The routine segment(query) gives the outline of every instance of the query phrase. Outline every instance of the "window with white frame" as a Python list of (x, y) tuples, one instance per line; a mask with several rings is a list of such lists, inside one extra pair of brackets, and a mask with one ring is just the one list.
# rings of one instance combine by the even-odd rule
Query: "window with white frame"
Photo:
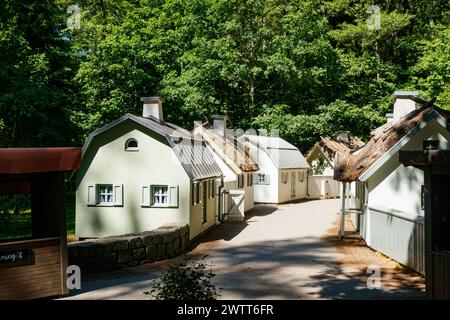
[(131, 138), (127, 140), (125, 144), (125, 150), (128, 151), (137, 151), (139, 150), (138, 145), (138, 141), (136, 139), (132, 138)]
[(114, 200), (113, 185), (111, 184), (100, 184), (102, 185), (98, 185), (98, 201), (97, 199), (98, 204), (103, 205), (112, 205), (114, 204)]
[(152, 188), (151, 192), (152, 196), (152, 205), (155, 206), (167, 206), (169, 202), (168, 201), (168, 186), (164, 185), (153, 185)]
[(178, 190), (179, 189), (177, 185), (161, 185), (142, 185), (141, 204), (142, 207), (178, 207), (179, 203)]
[(208, 192), (209, 198), (214, 198), (215, 194), (215, 181), (213, 180), (209, 180), (208, 183)]

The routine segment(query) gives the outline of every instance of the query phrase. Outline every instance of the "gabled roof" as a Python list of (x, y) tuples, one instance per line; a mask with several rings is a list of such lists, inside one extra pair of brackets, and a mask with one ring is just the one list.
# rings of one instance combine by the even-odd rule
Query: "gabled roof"
[(350, 141), (332, 139), (328, 137), (324, 137), (312, 147), (308, 153), (307, 152), (306, 159), (311, 162), (311, 158), (314, 153), (313, 151), (318, 148), (324, 155), (326, 159), (330, 164), (332, 166), (334, 166), (336, 161), (336, 155), (348, 152), (350, 153), (358, 150), (363, 147), (365, 143), (357, 137), (353, 137)]
[(259, 169), (258, 165), (251, 158), (248, 151), (243, 144), (233, 137), (225, 137), (219, 134), (216, 130), (209, 127), (207, 123), (196, 127), (194, 130), (194, 134), (202, 137), (215, 153), (229, 165), (235, 173), (250, 172), (258, 171)]
[(109, 123), (91, 133), (82, 148), (82, 154), (83, 156), (95, 137), (126, 121), (132, 121), (166, 138), (169, 144), (174, 150), (176, 155), (189, 177), (193, 180), (199, 180), (207, 178), (219, 177), (223, 175), (218, 165), (202, 140), (197, 139), (188, 131), (176, 125), (167, 122), (161, 123), (156, 119), (139, 117), (131, 114), (126, 114), (120, 118)]
[(254, 145), (266, 152), (276, 167), (280, 169), (305, 169), (309, 168), (309, 165), (304, 157), (298, 148), (279, 137), (275, 137), (259, 135), (244, 135), (241, 139), (247, 140)]
[(422, 129), (427, 123), (433, 119), (437, 119), (444, 127), (448, 128), (448, 123), (450, 112), (434, 106), (424, 106), (409, 113), (397, 121), (393, 121), (385, 124), (372, 131), (370, 141), (355, 154), (343, 153), (335, 169), (335, 179), (346, 182), (358, 180), (364, 181), (394, 155), (400, 150), (400, 148)]

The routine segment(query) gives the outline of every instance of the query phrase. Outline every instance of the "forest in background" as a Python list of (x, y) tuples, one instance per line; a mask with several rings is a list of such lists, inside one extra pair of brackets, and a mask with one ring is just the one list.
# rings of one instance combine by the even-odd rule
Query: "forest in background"
[(213, 114), (226, 112), (233, 128), (250, 128), (279, 129), (282, 136), (305, 152), (322, 136), (333, 135), (336, 131), (347, 130), (358, 137), (367, 138), (371, 130), (385, 122), (385, 114), (392, 111), (391, 93), (396, 90), (418, 90), (424, 99), (437, 98), (436, 105), (450, 109), (450, 3), (446, 1), (420, 0), (395, 0), (373, 1), (351, 0), (92, 0), (20, 0), (1, 0), (0, 5), (0, 147), (59, 146), (80, 146), (91, 131), (127, 113), (140, 115), (142, 104), (139, 97), (158, 95), (165, 99), (164, 112), (166, 120), (191, 129), (195, 120), (209, 121)]

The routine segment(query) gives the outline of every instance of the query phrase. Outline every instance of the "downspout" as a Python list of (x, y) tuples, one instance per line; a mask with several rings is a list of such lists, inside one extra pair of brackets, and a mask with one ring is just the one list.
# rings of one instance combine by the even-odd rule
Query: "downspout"
[(308, 199), (310, 197), (309, 190), (309, 170), (307, 170), (306, 173), (306, 195)]
[(342, 203), (340, 215), (340, 221), (338, 237), (341, 241), (345, 234), (345, 213), (346, 193), (346, 182), (342, 182), (342, 197), (341, 201)]

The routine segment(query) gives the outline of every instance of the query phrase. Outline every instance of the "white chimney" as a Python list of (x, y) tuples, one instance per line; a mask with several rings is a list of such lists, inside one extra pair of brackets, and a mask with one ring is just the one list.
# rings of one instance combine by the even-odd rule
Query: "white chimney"
[[(410, 97), (418, 97), (418, 91), (395, 91), (391, 96), (394, 100), (394, 110), (393, 112), (392, 121), (396, 121), (412, 111), (416, 109), (416, 105), (415, 101), (411, 100)], [(390, 120), (388, 117), (388, 123)]]
[(162, 106), (164, 101), (162, 98), (158, 97), (141, 97), (141, 101), (143, 102), (143, 111), (142, 116), (145, 118), (153, 118), (161, 123), (164, 122), (163, 113), (163, 108)]
[(220, 135), (225, 136), (226, 136), (227, 122), (227, 116), (225, 115), (214, 115), (212, 116), (213, 120), (213, 129), (215, 129)]
[(339, 131), (341, 132), (337, 132), (336, 137), (337, 135), (337, 140), (341, 142), (348, 143), (349, 141), (349, 132), (347, 131)]

